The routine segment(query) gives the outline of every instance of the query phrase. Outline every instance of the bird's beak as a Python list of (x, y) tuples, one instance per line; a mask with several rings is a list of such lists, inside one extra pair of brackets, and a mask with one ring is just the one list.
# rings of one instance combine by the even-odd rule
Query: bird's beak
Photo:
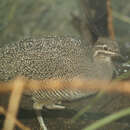
[(113, 58), (118, 60), (125, 61), (127, 60), (124, 56), (117, 52), (116, 54), (115, 52), (115, 56), (114, 54)]

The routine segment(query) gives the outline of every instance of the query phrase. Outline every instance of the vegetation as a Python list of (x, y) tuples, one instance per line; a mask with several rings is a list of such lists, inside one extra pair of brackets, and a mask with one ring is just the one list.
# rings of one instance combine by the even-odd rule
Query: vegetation
[[(47, 35), (51, 34), (62, 35), (69, 35), (77, 37), (81, 37), (81, 32), (72, 24), (74, 24), (73, 17), (74, 16), (78, 17), (79, 23), (82, 18), (81, 12), (83, 13), (81, 9), (82, 7), (80, 0), (25, 0), (0, 0), (0, 10), (1, 8), (0, 15), (0, 47), (1, 47), (5, 44), (9, 44), (25, 37), (39, 35)], [(130, 37), (129, 39), (130, 31), (130, 25), (129, 21), (130, 17), (130, 1), (128, 0), (119, 0), (111, 0), (112, 8), (113, 10), (114, 26), (116, 37), (120, 44), (123, 49), (122, 50), (123, 54), (127, 55), (126, 52), (130, 52)], [(125, 109), (99, 121), (92, 126), (88, 126), (88, 128), (83, 129), (86, 130), (93, 130), (98, 128), (108, 123), (113, 122), (118, 119), (122, 117), (130, 114), (130, 110), (125, 108)], [(105, 23), (103, 27), (100, 25), (98, 33), (102, 34), (106, 32)], [(125, 79), (129, 79), (130, 72), (128, 70), (128, 73), (124, 74), (119, 77), (119, 79)], [(90, 8), (93, 14), (96, 12), (93, 7), (97, 8), (96, 3), (94, 6), (95, 0), (90, 0), (93, 1), (91, 4), (93, 6), (91, 7)], [(93, 15), (92, 20), (99, 21), (102, 16), (102, 14), (97, 16)], [(85, 113), (86, 109), (85, 107), (78, 115), (76, 115), (74, 119)], [(2, 110), (5, 115), (6, 115), (4, 110), (0, 106), (0, 113), (2, 113)], [(97, 5), (101, 5), (101, 0), (99, 0)], [(96, 103), (98, 98), (92, 102)], [(95, 23), (94, 28), (98, 28)], [(23, 126), (21, 126), (22, 129), (26, 128)], [(90, 103), (90, 108), (88, 109), (92, 108)], [(15, 123), (18, 124), (18, 122)], [(80, 24), (75, 24), (78, 25)]]

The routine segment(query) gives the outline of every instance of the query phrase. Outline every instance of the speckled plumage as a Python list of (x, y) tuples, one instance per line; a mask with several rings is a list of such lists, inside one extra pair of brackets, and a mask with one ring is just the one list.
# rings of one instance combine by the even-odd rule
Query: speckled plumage
[[(84, 76), (86, 73), (87, 68), (86, 66), (87, 62), (87, 58), (83, 47), (80, 40), (76, 40), (72, 38), (68, 37), (62, 37), (48, 36), (50, 37), (36, 38), (29, 38), (19, 41), (16, 43), (9, 45), (7, 45), (2, 48), (1, 47), (0, 56), (0, 79), (6, 81), (14, 78), (21, 75), (31, 79), (43, 79), (58, 78), (71, 79), (74, 77)], [(55, 95), (55, 92), (53, 93), (52, 94), (54, 98), (52, 98), (54, 102), (54, 100), (63, 98), (63, 100), (69, 99), (69, 100), (81, 97), (81, 95), (80, 94), (76, 95), (78, 91), (73, 93), (69, 91), (68, 94), (64, 92)], [(33, 99), (39, 99), (44, 101), (44, 100), (48, 99), (49, 95), (50, 92), (45, 92), (45, 94), (42, 90), (42, 96), (40, 97), (35, 93), (33, 97), (36, 97)], [(73, 96), (74, 93), (74, 98)]]
[[(43, 79), (58, 78), (71, 79), (75, 77), (91, 79), (105, 79), (110, 80), (112, 77), (113, 69), (113, 65), (111, 61), (110, 62), (106, 62), (97, 60), (95, 63), (92, 56), (92, 58), (88, 57), (86, 48), (83, 45), (80, 40), (76, 40), (76, 39), (70, 37), (66, 37), (48, 36), (49, 37), (35, 38), (27, 38), (23, 40), (16, 42), (16, 43), (4, 46), (0, 51), (0, 80), (2, 80), (6, 81), (14, 78), (21, 75), (31, 79)], [(98, 44), (105, 44), (106, 40), (106, 39), (103, 38), (96, 43)], [(106, 44), (110, 44), (110, 40), (109, 39)], [(112, 41), (112, 45), (114, 45), (113, 43)]]
[[(4, 46), (0, 50), (0, 80), (7, 81), (21, 75), (26, 77), (30, 79), (44, 79), (57, 78), (70, 80), (76, 77), (80, 78), (93, 79), (100, 79), (111, 80), (114, 68), (111, 60), (104, 60), (105, 58), (100, 57), (100, 53), (96, 52), (96, 46), (97, 45), (101, 45), (105, 44), (110, 45), (111, 50), (117, 48), (114, 44), (116, 45), (117, 43), (110, 42), (110, 44), (104, 39), (97, 40), (97, 44), (91, 49), (92, 55), (86, 53), (91, 51), (88, 51), (81, 41), (70, 37), (65, 37), (47, 36), (49, 37), (35, 38), (27, 38), (16, 43)], [(32, 91), (32, 97), (35, 103), (40, 103), (41, 107), (56, 103), (63, 100), (71, 100), (75, 99), (92, 94), (92, 93), (85, 93), (78, 91), (80, 90), (75, 91), (71, 91), (66, 89), (67, 90), (63, 90), (57, 91), (59, 90), (48, 91), (46, 90)], [(34, 109), (37, 109), (36, 105)], [(103, 47), (99, 49), (104, 49)]]
[(18, 75), (23, 75), (29, 77), (27, 78), (35, 79), (56, 78), (70, 78), (78, 75), (84, 73), (86, 66), (85, 67), (86, 61), (84, 60), (85, 58), (86, 60), (84, 52), (82, 47), (81, 49), (81, 41), (73, 39), (74, 38), (64, 37), (45, 37), (37, 39), (28, 38), (20, 41), (14, 44), (9, 45), (2, 48), (0, 54), (0, 69), (1, 67), (0, 74), (0, 79), (2, 80), (6, 80), (11, 79), (17, 76)]

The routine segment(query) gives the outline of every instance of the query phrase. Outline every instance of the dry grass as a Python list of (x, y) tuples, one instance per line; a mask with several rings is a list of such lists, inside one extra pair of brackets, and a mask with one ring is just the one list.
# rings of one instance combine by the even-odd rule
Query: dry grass
[[(13, 90), (10, 97), (8, 108), (4, 124), (3, 130), (13, 130), (16, 122), (16, 118), (15, 120), (17, 113), (18, 109), (20, 100), (22, 95), (23, 90), (25, 83), (23, 79), (21, 78), (16, 79), (14, 82), (13, 81), (11, 85), (13, 88)], [(22, 125), (18, 122), (17, 122), (21, 128), (22, 127), (24, 130), (26, 130), (24, 129), (29, 130), (29, 128), (27, 128)]]
[[(12, 121), (13, 119), (14, 121), (14, 122), (17, 126), (23, 130), (29, 130), (31, 129), (25, 126), (15, 118), (12, 117), (12, 115), (10, 116)], [(0, 114), (2, 114), (6, 116), (7, 114), (7, 113), (1, 105), (0, 108)], [(7, 123), (8, 129), (10, 129), (9, 125)], [(14, 123), (13, 126), (14, 128)], [(8, 114), (9, 114), (9, 113), (8, 112)]]
[(0, 105), (0, 113), (4, 114), (6, 117), (4, 124), (3, 130), (13, 130), (15, 126), (15, 124), (20, 128), (24, 130), (28, 130), (30, 129), (26, 127), (17, 120), (16, 117), (19, 106), (19, 104), (22, 94), (25, 90), (29, 91), (31, 87), (31, 89), (47, 89), (50, 91), (52, 91), (54, 89), (65, 89), (67, 85), (68, 86), (67, 89), (78, 89), (85, 92), (92, 91), (96, 91), (113, 92), (118, 92), (126, 94), (129, 94), (130, 92), (130, 82), (126, 81), (112, 81), (114, 82), (100, 81), (94, 80), (90, 81), (82, 79), (74, 79), (70, 81), (62, 80), (51, 80), (53, 79), (47, 80), (39, 80), (41, 81), (35, 80), (29, 80), (25, 78), (21, 77), (19, 78), (15, 78), (17, 79), (4, 83), (0, 83), (0, 93), (4, 93), (10, 91), (11, 93), (11, 95), (9, 101), (7, 113)]
[[(61, 89), (79, 89), (79, 90), (88, 92), (89, 91), (103, 91), (108, 93), (109, 92), (118, 92), (126, 94), (129, 94), (130, 92), (130, 81), (111, 81), (111, 82), (100, 80), (92, 80), (78, 79), (76, 78), (70, 81), (64, 80), (65, 79), (60, 80), (58, 79), (40, 80), (28, 80), (27, 78), (23, 78), (17, 78), (14, 80), (8, 82), (2, 83), (1, 81), (0, 86), (0, 93), (13, 92), (16, 84), (17, 87), (18, 85), (17, 91), (22, 89), (21, 86), (25, 88), (21, 91), (27, 92), (31, 90), (32, 89), (36, 90), (41, 89), (46, 90), (46, 89), (50, 91)], [(21, 83), (21, 84), (18, 83), (22, 82)], [(19, 94), (18, 91), (17, 94)]]

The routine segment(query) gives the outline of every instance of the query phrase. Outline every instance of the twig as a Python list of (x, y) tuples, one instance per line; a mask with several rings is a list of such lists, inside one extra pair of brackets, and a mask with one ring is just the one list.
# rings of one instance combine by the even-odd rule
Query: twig
[(15, 125), (15, 118), (17, 114), (18, 109), (20, 100), (23, 90), (25, 83), (23, 80), (24, 79), (19, 78), (17, 79), (16, 79), (12, 85), (13, 86), (13, 90), (11, 94), (11, 97), (10, 97), (8, 109), (6, 117), (4, 124), (3, 130), (13, 130)]
[(108, 24), (108, 28), (109, 34), (111, 39), (114, 40), (115, 38), (115, 36), (113, 24), (112, 11), (110, 0), (107, 0), (107, 8), (108, 20), (107, 18)]
[[(25, 87), (24, 89), (20, 87), (18, 87), (18, 92), (15, 93), (15, 99), (17, 94), (18, 95), (22, 93), (21, 91), (28, 92), (34, 90), (42, 89), (44, 92), (44, 89), (49, 91), (65, 89), (78, 89), (84, 92), (93, 91), (97, 90), (100, 91), (104, 91), (109, 93), (114, 92), (118, 92), (128, 94), (130, 93), (130, 82), (128, 81), (119, 81), (117, 80), (109, 82), (104, 80), (89, 80), (77, 78), (74, 78), (70, 80), (61, 79), (57, 79), (39, 80), (31, 80), (23, 79), (20, 81), (21, 80), (17, 79), (14, 81), (10, 81), (9, 83), (5, 83), (5, 86), (3, 82), (1, 86), (1, 83), (0, 85), (0, 92), (7, 91), (5, 92), (12, 90), (14, 91), (12, 85), (13, 82), (20, 83), (21, 81), (21, 85), (21, 86)], [(7, 84), (7, 88), (6, 86)], [(5, 87), (5, 90), (4, 88)]]
[[(23, 130), (29, 130), (31, 129), (25, 126), (15, 118), (14, 118), (16, 125)], [(7, 114), (5, 110), (1, 105), (0, 107), (0, 114), (2, 114), (6, 116), (6, 115)], [(12, 118), (13, 118), (13, 117), (12, 116)]]

